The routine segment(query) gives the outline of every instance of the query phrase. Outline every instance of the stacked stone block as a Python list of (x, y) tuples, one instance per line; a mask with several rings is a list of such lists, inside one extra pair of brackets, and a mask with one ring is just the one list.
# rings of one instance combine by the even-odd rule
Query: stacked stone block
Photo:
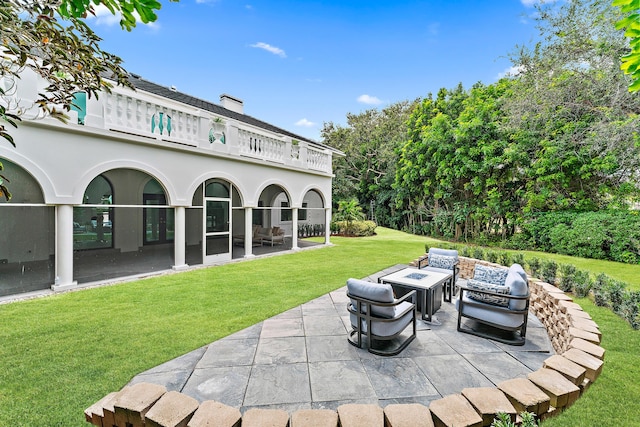
[[(548, 358), (541, 369), (529, 374), (527, 378), (518, 378), (502, 382), (495, 388), (466, 388), (460, 394), (447, 396), (431, 402), (428, 408), (419, 404), (392, 404), (383, 409), (376, 405), (356, 404), (341, 405), (336, 411), (323, 409), (299, 410), (290, 416), (286, 411), (275, 409), (251, 409), (242, 416), (239, 410), (215, 401), (206, 401), (199, 404), (193, 399), (178, 392), (167, 392), (163, 386), (140, 383), (109, 394), (85, 410), (85, 419), (92, 425), (104, 427), (158, 426), (167, 427), (303, 427), (308, 426), (331, 427), (365, 427), (374, 426), (397, 427), (422, 427), (445, 426), (475, 427), (488, 426), (498, 412), (505, 412), (518, 422), (517, 414), (525, 411), (532, 412), (542, 420), (554, 415), (573, 404), (600, 374), (604, 363), (605, 350), (600, 346), (601, 334), (597, 324), (568, 296), (557, 287), (534, 278), (530, 278), (531, 310), (545, 326), (557, 354)], [(488, 262), (460, 256), (460, 278), (472, 278), (476, 262), (488, 266), (501, 266)]]

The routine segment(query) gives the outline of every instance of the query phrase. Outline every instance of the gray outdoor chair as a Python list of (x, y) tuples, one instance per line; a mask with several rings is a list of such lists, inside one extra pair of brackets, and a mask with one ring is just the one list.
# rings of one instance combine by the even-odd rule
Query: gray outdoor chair
[[(400, 299), (394, 299), (392, 285), (375, 283), (350, 278), (347, 282), (347, 295), (350, 299), (348, 306), (352, 330), (348, 338), (349, 343), (359, 348), (363, 346), (363, 336), (367, 336), (367, 350), (371, 353), (384, 356), (390, 356), (398, 354), (406, 348), (416, 337), (416, 291), (410, 291)], [(412, 326), (412, 334), (394, 348), (388, 350), (376, 348), (372, 345), (374, 341), (384, 341), (388, 342), (400, 336), (408, 326)]]
[(430, 248), (427, 256), (422, 257), (418, 261), (418, 268), (430, 271), (452, 274), (452, 279), (449, 281), (443, 284), (443, 300), (447, 302), (452, 302), (452, 295), (455, 295), (456, 291), (455, 285), (456, 287), (457, 276), (459, 272), (459, 259), (457, 250), (450, 250), (435, 248)]

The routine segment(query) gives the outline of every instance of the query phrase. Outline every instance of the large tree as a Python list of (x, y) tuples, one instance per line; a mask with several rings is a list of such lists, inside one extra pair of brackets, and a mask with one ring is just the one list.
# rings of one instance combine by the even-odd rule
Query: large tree
[(406, 139), (406, 122), (416, 102), (405, 101), (392, 104), (381, 110), (371, 109), (358, 114), (348, 114), (346, 127), (331, 122), (323, 124), (322, 137), (324, 142), (344, 152), (347, 156), (335, 159), (334, 166), (336, 177), (333, 183), (334, 201), (355, 199), (370, 213), (369, 207), (372, 201), (374, 205), (374, 216), (379, 225), (396, 226), (398, 222), (398, 216), (395, 211), (393, 202), (395, 195), (392, 185), (395, 177), (396, 151)]
[(430, 96), (414, 111), (408, 124), (411, 137), (400, 151), (396, 176), (397, 202), (407, 214), (407, 226), (412, 230), (454, 238), (474, 238), (483, 233), (494, 233), (498, 231), (508, 234), (513, 232), (515, 219), (522, 210), (520, 199), (523, 186), (523, 173), (530, 160), (518, 149), (504, 128), (505, 113), (502, 107), (516, 81), (504, 79), (488, 86), (478, 83), (468, 92), (460, 86), (450, 91), (442, 89), (435, 100)]
[(538, 211), (566, 209), (579, 210), (593, 210), (602, 208), (614, 202), (623, 203), (637, 193), (640, 164), (640, 140), (637, 132), (640, 127), (640, 98), (628, 92), (630, 80), (620, 69), (620, 55), (627, 51), (627, 41), (622, 31), (615, 29), (615, 24), (620, 18), (620, 12), (607, 0), (574, 1), (539, 4), (537, 21), (542, 40), (532, 48), (520, 48), (512, 58), (521, 71), (518, 77), (518, 85), (507, 103), (511, 131), (518, 136), (519, 147), (533, 159), (528, 174), (526, 197), (527, 210)]
[[(102, 91), (109, 91), (111, 85), (104, 77), (128, 86), (127, 74), (121, 66), (121, 59), (101, 49), (99, 45), (100, 39), (85, 22), (87, 17), (95, 13), (97, 7), (106, 7), (112, 14), (120, 16), (122, 29), (131, 30), (139, 22), (147, 23), (157, 20), (156, 12), (161, 6), (157, 0), (0, 0), (0, 82), (5, 82), (0, 87), (0, 137), (14, 145), (9, 126), (17, 127), (17, 123), (25, 113), (37, 116), (47, 115), (64, 120), (72, 105), (75, 91), (85, 91), (90, 96), (97, 96)], [(20, 83), (20, 76), (26, 67), (49, 81), (49, 86), (41, 93), (33, 106), (16, 105), (10, 96)]]

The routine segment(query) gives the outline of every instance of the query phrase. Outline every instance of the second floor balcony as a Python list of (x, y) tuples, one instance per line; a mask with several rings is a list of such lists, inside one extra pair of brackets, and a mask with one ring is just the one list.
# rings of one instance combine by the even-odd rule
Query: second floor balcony
[[(330, 175), (332, 171), (332, 155), (339, 152), (328, 147), (244, 114), (242, 102), (227, 95), (221, 95), (221, 105), (211, 103), (147, 81), (133, 74), (131, 80), (137, 91), (115, 85), (110, 93), (104, 93), (98, 98), (89, 98), (82, 92), (77, 93), (68, 126), (82, 126), (84, 131), (106, 132), (117, 134), (119, 138), (131, 138), (132, 142), (140, 141), (165, 146), (169, 144), (172, 149), (196, 150), (206, 154), (236, 157), (240, 160), (266, 162), (289, 168)], [(24, 109), (36, 100), (38, 92), (45, 84), (33, 75), (29, 75), (19, 81), (19, 86), (7, 81), (1, 82), (5, 90), (4, 103)]]

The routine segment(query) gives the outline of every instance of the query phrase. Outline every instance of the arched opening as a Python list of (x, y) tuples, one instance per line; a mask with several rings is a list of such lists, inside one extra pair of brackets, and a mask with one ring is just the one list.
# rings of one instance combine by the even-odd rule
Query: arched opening
[(197, 188), (192, 199), (192, 206), (186, 211), (186, 227), (187, 263), (191, 265), (198, 264), (208, 264), (230, 260), (237, 256), (232, 249), (232, 237), (244, 222), (244, 214), (241, 197), (236, 186), (226, 180), (218, 178), (210, 178)]
[(303, 199), (302, 206), (298, 214), (298, 237), (302, 238), (309, 237), (317, 237), (325, 235), (326, 219), (324, 201), (320, 193), (315, 190), (310, 190), (305, 195)]
[(0, 296), (23, 293), (50, 288), (55, 279), (55, 208), (44, 204), (44, 195), (40, 185), (29, 172), (20, 166), (4, 158), (0, 158), (3, 168), (2, 175), (6, 178), (5, 183), (13, 196), (8, 202), (4, 197), (0, 198), (0, 276)]
[(73, 228), (74, 238), (74, 250), (81, 250), (105, 248), (113, 248), (113, 227), (114, 211), (111, 206), (113, 203), (113, 189), (111, 183), (103, 175), (99, 175), (91, 181), (84, 193), (83, 200), (83, 207), (78, 207), (74, 208), (73, 216), (74, 220)]
[(290, 235), (292, 230), (292, 212), (290, 200), (286, 191), (279, 185), (272, 184), (266, 187), (262, 192), (259, 198), (258, 207), (254, 215), (254, 224), (260, 225), (264, 228), (277, 227), (284, 229), (286, 233)]
[(122, 168), (107, 171), (97, 176), (90, 182), (85, 191), (82, 204), (73, 208), (74, 225), (73, 246), (74, 250), (73, 273), (74, 278), (79, 283), (83, 283), (170, 269), (173, 265), (174, 255), (174, 208), (167, 205), (167, 197), (163, 186), (157, 179), (142, 171)]

